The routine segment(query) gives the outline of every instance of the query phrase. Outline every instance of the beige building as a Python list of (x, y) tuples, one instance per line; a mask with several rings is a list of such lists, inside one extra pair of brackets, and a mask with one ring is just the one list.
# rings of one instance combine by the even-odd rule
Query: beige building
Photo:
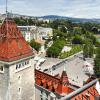
[(26, 41), (30, 42), (32, 39), (38, 40), (38, 39), (42, 41), (42, 40), (50, 38), (53, 36), (53, 29), (52, 28), (48, 28), (33, 26), (18, 26), (18, 27), (20, 30), (22, 34)]

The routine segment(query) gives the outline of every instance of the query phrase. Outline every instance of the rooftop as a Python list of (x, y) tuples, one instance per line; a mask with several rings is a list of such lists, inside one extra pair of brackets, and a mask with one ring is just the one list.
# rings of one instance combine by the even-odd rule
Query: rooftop
[(69, 82), (66, 71), (63, 71), (60, 77), (58, 78), (55, 76), (50, 75), (40, 71), (36, 70), (35, 71), (35, 77), (36, 85), (40, 88), (44, 89), (46, 91), (51, 93), (51, 92), (55, 94), (53, 95), (57, 96), (55, 97), (60, 99), (58, 100), (87, 100), (87, 97), (90, 100), (94, 100), (94, 98), (99, 98), (95, 100), (99, 100), (100, 98), (100, 84), (97, 79), (95, 79), (91, 77), (92, 80), (88, 82), (84, 82), (87, 84), (85, 84), (81, 87), (76, 86)]
[[(40, 67), (42, 72), (43, 71), (46, 69), (48, 69), (48, 70), (44, 72), (50, 74), (51, 74), (55, 76), (55, 75), (60, 74), (60, 76), (62, 72), (65, 67), (65, 69), (69, 78), (69, 81), (75, 85), (77, 85), (81, 87), (82, 86), (83, 86), (84, 81), (85, 81), (90, 77), (86, 75), (83, 68), (84, 64), (85, 61), (83, 60), (82, 55), (83, 54), (79, 54), (70, 58), (65, 59), (67, 60), (62, 61), (61, 59), (51, 58), (47, 58), (47, 59)], [(89, 63), (93, 64), (90, 59), (89, 62)], [(50, 72), (51, 71), (53, 72)]]
[(13, 20), (9, 19), (5, 19), (3, 23), (0, 28), (0, 60), (2, 61), (9, 62), (17, 60), (30, 56), (34, 55), (34, 54), (31, 47), (28, 45), (21, 33), (17, 27), (17, 26)]

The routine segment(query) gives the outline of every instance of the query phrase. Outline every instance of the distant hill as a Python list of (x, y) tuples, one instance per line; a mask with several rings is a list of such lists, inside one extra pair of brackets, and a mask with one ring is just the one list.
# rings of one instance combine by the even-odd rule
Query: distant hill
[(56, 19), (65, 19), (70, 17), (59, 16), (57, 15), (49, 15), (45, 16), (42, 16), (38, 18), (49, 19), (53, 20)]
[[(34, 18), (40, 19), (38, 18), (45, 19), (53, 20), (58, 19), (63, 19), (70, 20), (75, 23), (81, 23), (79, 22), (83, 23), (88, 22), (100, 23), (100, 19), (93, 18), (93, 19), (80, 18), (76, 18), (63, 16), (53, 15), (39, 16), (30, 16), (17, 14), (12, 13), (8, 13), (10, 17), (11, 15), (14, 19), (14, 17), (18, 17), (21, 18), (19, 17), (27, 18), (31, 18), (36, 19)], [(5, 14), (1, 14), (3, 15), (0, 14), (3, 18), (4, 16), (5, 18)]]
[(73, 22), (78, 23), (83, 22), (81, 23), (87, 22), (91, 22), (100, 23), (100, 19), (96, 19), (94, 18), (92, 19), (80, 18), (67, 17), (63, 16), (52, 15), (48, 15), (46, 16), (42, 16), (37, 18), (50, 19), (51, 20), (60, 19), (64, 19), (71, 20)]

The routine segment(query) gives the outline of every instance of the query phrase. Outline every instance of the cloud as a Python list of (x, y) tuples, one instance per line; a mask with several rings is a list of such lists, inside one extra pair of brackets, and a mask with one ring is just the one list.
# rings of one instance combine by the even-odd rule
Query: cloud
[[(8, 11), (12, 11), (14, 13), (18, 13), (23, 14), (36, 16), (49, 15), (60, 15), (74, 17), (89, 18), (100, 18), (100, 13), (99, 15), (100, 9), (99, 4), (100, 6), (100, 0), (8, 0)], [(0, 0), (0, 12), (3, 13), (5, 12), (5, 0)]]

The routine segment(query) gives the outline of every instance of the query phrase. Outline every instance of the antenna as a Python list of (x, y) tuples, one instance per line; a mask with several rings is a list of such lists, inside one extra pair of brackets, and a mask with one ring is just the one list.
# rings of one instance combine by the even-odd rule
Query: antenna
[(8, 0), (6, 0), (6, 20), (8, 16), (7, 17), (8, 9)]
[(8, 34), (8, 20), (7, 22), (8, 18), (7, 20), (8, 16), (8, 0), (6, 0), (6, 22), (7, 32)]

